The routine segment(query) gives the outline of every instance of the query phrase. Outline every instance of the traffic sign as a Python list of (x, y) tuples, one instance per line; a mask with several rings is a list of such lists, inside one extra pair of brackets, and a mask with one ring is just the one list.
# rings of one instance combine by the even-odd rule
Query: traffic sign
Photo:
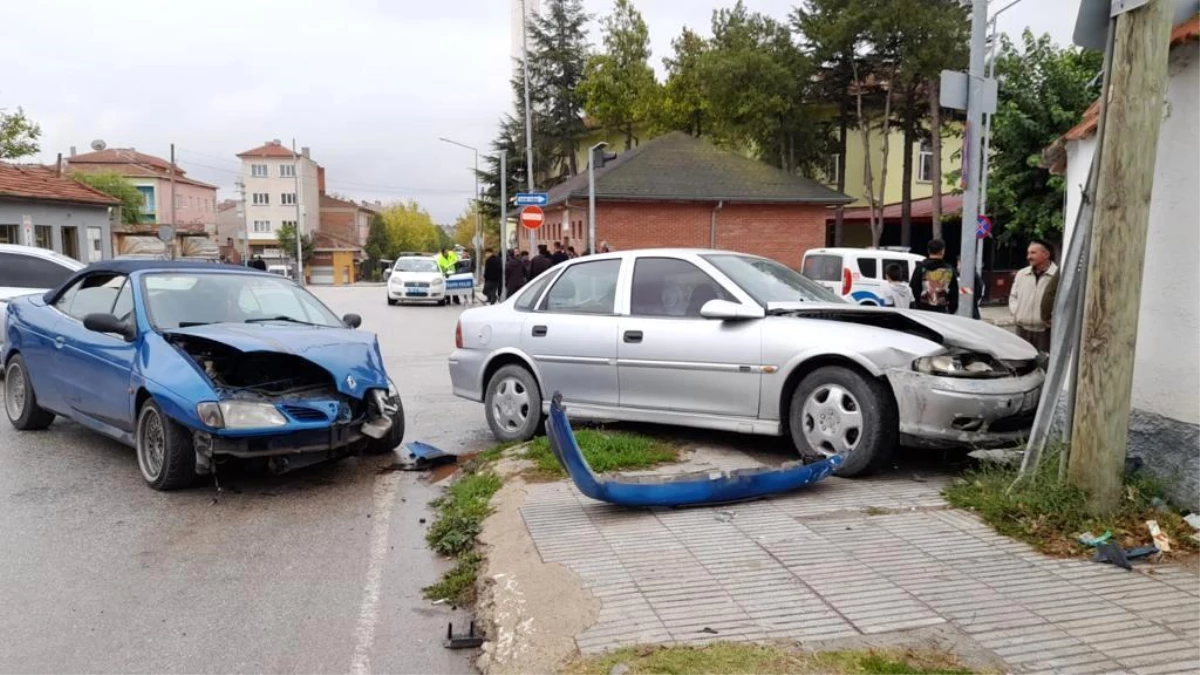
[(544, 206), (548, 204), (548, 193), (517, 193), (514, 202), (516, 206)]
[(979, 239), (987, 238), (991, 236), (992, 222), (988, 216), (980, 214), (977, 218), (976, 237)]
[(530, 230), (536, 230), (541, 227), (544, 221), (544, 212), (542, 208), (533, 204), (532, 206), (526, 206), (520, 213), (519, 219), (521, 225)]

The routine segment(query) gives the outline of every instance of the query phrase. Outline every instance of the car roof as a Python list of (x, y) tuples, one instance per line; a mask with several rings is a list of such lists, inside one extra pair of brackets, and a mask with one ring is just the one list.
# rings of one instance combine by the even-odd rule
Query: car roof
[(47, 303), (53, 303), (62, 291), (82, 277), (96, 273), (108, 273), (128, 275), (140, 272), (159, 272), (186, 271), (225, 274), (233, 273), (250, 275), (276, 277), (267, 272), (247, 267), (196, 261), (127, 259), (114, 259), (95, 262), (79, 270), (57, 287), (46, 292), (44, 298)]
[(0, 252), (31, 256), (49, 260), (74, 263), (82, 266), (84, 263), (75, 259), (53, 250), (39, 247), (14, 244), (0, 244)]
[(868, 255), (911, 256), (920, 259), (924, 259), (924, 256), (908, 251), (898, 251), (885, 248), (865, 248), (843, 247), (823, 247), (806, 250), (805, 255), (814, 254)]

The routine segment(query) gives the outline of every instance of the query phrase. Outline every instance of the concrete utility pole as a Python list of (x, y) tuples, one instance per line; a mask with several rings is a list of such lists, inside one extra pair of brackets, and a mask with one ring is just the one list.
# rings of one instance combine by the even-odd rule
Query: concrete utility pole
[(471, 150), (474, 154), (474, 177), (475, 181), (474, 196), (475, 228), (474, 245), (477, 275), (482, 275), (481, 254), (482, 239), (481, 232), (481, 218), (479, 201), (480, 197), (478, 164), (479, 152), (477, 148), (446, 138), (440, 136), (439, 140), (466, 149)]
[(507, 150), (499, 150), (500, 199), (500, 238), (502, 274), (501, 283), (501, 299), (506, 298), (506, 270), (507, 248), (507, 182), (506, 178), (507, 162)]
[[(963, 196), (960, 253), (960, 266), (964, 283), (974, 288), (973, 272), (976, 268), (976, 249), (975, 234), (979, 203), (981, 140), (984, 82), (984, 64), (986, 44), (987, 12), (987, 0), (972, 0), (970, 56), (968, 76), (969, 80), (967, 116), (967, 141), (965, 169), (966, 185)], [(969, 302), (959, 302), (957, 314), (970, 318), (973, 313), (974, 298)]]
[(249, 263), (251, 250), (250, 245), (250, 226), (249, 222), (246, 218), (245, 201), (245, 183), (243, 178), (239, 176), (235, 184), (239, 194), (239, 199), (236, 213), (241, 220), (244, 229), (243, 256), (243, 264)]
[(296, 152), (296, 145), (294, 137), (292, 142), (294, 187), (297, 218), (294, 230), (296, 238), (296, 252), (297, 264), (296, 269), (296, 283), (304, 287), (302, 250), (303, 222), (302, 224), (303, 210), (301, 199), (300, 184), (299, 157)]
[[(522, 28), (522, 55), (524, 98), (527, 186), (528, 192), (536, 192), (533, 169), (533, 155), (531, 105), (529, 75), (527, 36), (528, 16), (526, 12), (526, 0), (521, 0)], [(530, 230), (531, 249), (536, 248), (537, 230)]]
[(600, 150), (607, 146), (606, 142), (599, 142), (589, 148), (588, 161), (588, 251), (592, 254), (597, 253), (595, 240), (596, 236), (595, 175), (594, 176), (596, 153)]
[(1173, 8), (1164, 0), (1154, 0), (1120, 12), (1115, 21), (1111, 81), (1106, 114), (1108, 131), (1102, 140), (1094, 220), (1084, 302), (1084, 317), (1079, 356), (1069, 473), (1072, 482), (1089, 492), (1089, 509), (1096, 513), (1109, 513), (1119, 504), (1123, 483), (1144, 256), (1158, 141), (1168, 77), (1167, 67)]

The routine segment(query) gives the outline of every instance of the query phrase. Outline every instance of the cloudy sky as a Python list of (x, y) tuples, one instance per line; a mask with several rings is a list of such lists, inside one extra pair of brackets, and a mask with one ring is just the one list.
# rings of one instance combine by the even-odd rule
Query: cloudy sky
[[(0, 62), (8, 64), (0, 78), (0, 108), (22, 107), (43, 129), (41, 161), (50, 162), (73, 145), (84, 153), (93, 139), (165, 157), (175, 142), (178, 161), (190, 176), (222, 186), (222, 197), (230, 197), (241, 165), (234, 155), (275, 137), (312, 148), (313, 158), (326, 167), (328, 189), (355, 198), (389, 200), (416, 198), (441, 222), (452, 222), (472, 195), (471, 152), (437, 141), (441, 135), (485, 150), (509, 104), (510, 0), (461, 0), (445, 2), (406, 0), (207, 0), (199, 2), (39, 0), (35, 2), (4, 2), (0, 14)], [(656, 68), (683, 25), (707, 32), (712, 9), (734, 1), (635, 0), (650, 26)], [(1069, 43), (1079, 0), (1027, 0), (1001, 16), (999, 30), (1015, 34), (1027, 27), (1050, 34), (1061, 44)], [(745, 0), (748, 7), (783, 19), (799, 0)], [(589, 11), (598, 16), (609, 11), (612, 0), (584, 0)], [(997, 9), (1009, 0), (992, 0)]]

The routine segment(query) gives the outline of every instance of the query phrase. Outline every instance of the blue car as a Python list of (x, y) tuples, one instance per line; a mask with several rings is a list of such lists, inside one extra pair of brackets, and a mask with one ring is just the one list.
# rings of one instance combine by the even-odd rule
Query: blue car
[(362, 319), (353, 313), (340, 318), (308, 292), (286, 278), (245, 268), (186, 262), (121, 260), (95, 263), (77, 272), (58, 289), (12, 300), (6, 308), (7, 325), (3, 351), (5, 412), (17, 430), (45, 429), (59, 415), (133, 447), (144, 479), (154, 490), (184, 488), (231, 459), (259, 460), (278, 473), (356, 453), (385, 453), (401, 445), (405, 419), (399, 393), (385, 371), (376, 335), (356, 330)]

